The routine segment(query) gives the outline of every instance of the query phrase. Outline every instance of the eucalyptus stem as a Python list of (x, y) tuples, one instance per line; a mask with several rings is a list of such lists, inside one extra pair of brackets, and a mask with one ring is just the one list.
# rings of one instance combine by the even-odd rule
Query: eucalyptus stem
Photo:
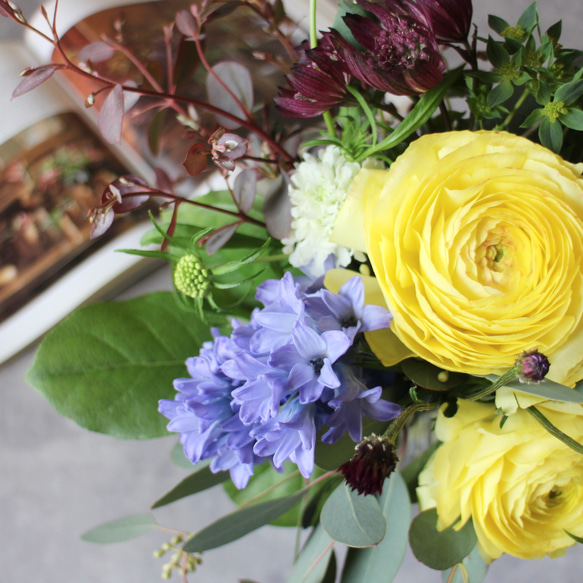
[(564, 433), (551, 423), (534, 405), (526, 409), (549, 433), (561, 441), (566, 445), (578, 453), (583, 455), (583, 446), (575, 440)]
[(513, 367), (501, 376), (489, 386), (482, 389), (473, 394), (468, 395), (463, 397), (465, 400), (474, 401), (478, 400), (484, 397), (489, 395), (517, 378), (516, 369)]
[(436, 408), (438, 404), (424, 401), (420, 401), (411, 404), (404, 408), (401, 413), (390, 425), (383, 435), (383, 437), (395, 444), (398, 437), (405, 424), (410, 420), (415, 413), (430, 410)]

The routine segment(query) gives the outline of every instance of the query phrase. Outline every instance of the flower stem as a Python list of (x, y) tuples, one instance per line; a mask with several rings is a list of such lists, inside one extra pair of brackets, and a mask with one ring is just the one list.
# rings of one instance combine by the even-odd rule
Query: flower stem
[(405, 425), (412, 417), (416, 413), (433, 409), (439, 404), (422, 401), (411, 404), (404, 408), (401, 413), (390, 425), (383, 435), (383, 437), (389, 439), (394, 444), (395, 444), (399, 434)]
[(548, 420), (534, 405), (526, 409), (549, 433), (561, 441), (566, 445), (578, 453), (583, 455), (583, 446), (573, 439), (561, 431)]
[(489, 395), (507, 384), (518, 378), (515, 368), (513, 367), (501, 376), (489, 386), (474, 393), (463, 397), (465, 400), (474, 401), (478, 400), (484, 397)]

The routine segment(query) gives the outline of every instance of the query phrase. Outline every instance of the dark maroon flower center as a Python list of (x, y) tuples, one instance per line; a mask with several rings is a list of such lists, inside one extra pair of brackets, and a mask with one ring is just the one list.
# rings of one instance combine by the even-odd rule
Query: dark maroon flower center
[(425, 50), (426, 44), (426, 40), (414, 23), (404, 21), (396, 18), (391, 27), (383, 29), (374, 41), (375, 46), (374, 55), (375, 60), (380, 67), (385, 68), (397, 68), (412, 69), (418, 60), (427, 60), (428, 56)]

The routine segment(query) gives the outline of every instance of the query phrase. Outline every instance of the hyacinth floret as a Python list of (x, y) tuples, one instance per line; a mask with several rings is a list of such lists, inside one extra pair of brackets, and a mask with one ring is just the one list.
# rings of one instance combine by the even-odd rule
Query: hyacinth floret
[(390, 313), (383, 307), (364, 306), (364, 285), (359, 275), (352, 278), (335, 294), (303, 278), (294, 278), (289, 272), (280, 280), (269, 280), (259, 286), (256, 297), (265, 307), (255, 310), (248, 325), (233, 320), (233, 331), (230, 338), (213, 329), (213, 340), (204, 343), (199, 355), (186, 360), (189, 377), (174, 381), (177, 394), (174, 400), (160, 400), (159, 411), (170, 420), (168, 429), (179, 433), (186, 457), (194, 463), (212, 457), (210, 468), (213, 472), (228, 470), (237, 488), (245, 487), (257, 464), (268, 460), (276, 470), (282, 471), (286, 460), (296, 463), (303, 476), (309, 477), (313, 471), (316, 436), (321, 429), (328, 427), (323, 442), (333, 443), (347, 432), (354, 441), (362, 440), (362, 419), (367, 416), (379, 421), (389, 421), (399, 414), (401, 407), (382, 398), (382, 385), (368, 386), (366, 380), (374, 377), (353, 358), (353, 351), (363, 349), (362, 332), (390, 325)]

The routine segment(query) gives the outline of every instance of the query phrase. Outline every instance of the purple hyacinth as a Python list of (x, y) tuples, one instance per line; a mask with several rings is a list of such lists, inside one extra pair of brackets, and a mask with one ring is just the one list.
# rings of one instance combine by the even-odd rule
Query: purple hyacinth
[[(373, 372), (353, 363), (353, 351), (362, 351), (361, 332), (387, 327), (390, 323), (390, 313), (383, 307), (364, 305), (364, 287), (359, 275), (345, 283), (337, 295), (288, 273), (280, 280), (269, 280), (259, 285), (256, 297), (265, 307), (254, 310), (247, 325), (234, 320), (231, 337), (222, 336), (213, 329), (213, 340), (204, 343), (199, 355), (187, 360), (188, 378), (177, 379), (174, 384), (178, 392), (174, 400), (160, 400), (159, 411), (169, 419), (168, 429), (179, 433), (186, 457), (194, 463), (212, 457), (210, 468), (213, 472), (228, 470), (237, 488), (244, 488), (257, 464), (269, 461), (278, 471), (287, 459), (295, 463), (307, 478), (313, 471), (317, 432), (327, 426), (323, 441), (331, 444), (347, 432), (355, 442), (362, 438), (362, 419), (367, 416), (380, 421), (388, 421), (398, 415), (400, 407), (381, 398), (382, 386), (377, 383), (371, 388), (366, 379), (374, 378)], [(384, 376), (381, 384), (392, 384), (392, 378)]]

